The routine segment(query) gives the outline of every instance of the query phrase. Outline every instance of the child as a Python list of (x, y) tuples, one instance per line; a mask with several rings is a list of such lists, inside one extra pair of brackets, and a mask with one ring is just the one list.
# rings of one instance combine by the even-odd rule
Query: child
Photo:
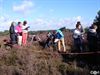
[(88, 34), (87, 32), (87, 37), (89, 49), (91, 51), (95, 51), (97, 48), (97, 34), (96, 29), (97, 31), (97, 27), (94, 23), (89, 29)]
[(20, 45), (21, 47), (22, 43), (22, 23), (20, 22), (18, 22), (18, 24), (15, 29), (16, 29), (15, 32), (16, 30), (18, 41), (18, 45)]
[(76, 24), (76, 29), (74, 31), (73, 36), (74, 40), (74, 44), (76, 48), (76, 50), (83, 52), (83, 34), (81, 30), (82, 28), (81, 24)]
[(55, 37), (53, 33), (52, 32), (48, 32), (47, 36), (46, 45), (45, 43), (45, 48), (48, 47), (50, 47), (50, 45), (54, 45), (54, 39)]
[(54, 43), (55, 42), (56, 43), (57, 41), (58, 47), (58, 51), (61, 52), (62, 51), (61, 48), (61, 42), (63, 46), (64, 51), (63, 49), (63, 52), (66, 52), (65, 44), (64, 39), (64, 35), (60, 29), (59, 28), (56, 32), (55, 37), (56, 35)]

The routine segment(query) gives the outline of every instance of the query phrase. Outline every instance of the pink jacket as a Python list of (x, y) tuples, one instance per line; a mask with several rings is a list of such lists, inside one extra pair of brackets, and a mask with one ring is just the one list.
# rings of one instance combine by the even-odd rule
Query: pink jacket
[(22, 32), (22, 28), (19, 24), (17, 27), (16, 25), (16, 31), (17, 33), (21, 33)]

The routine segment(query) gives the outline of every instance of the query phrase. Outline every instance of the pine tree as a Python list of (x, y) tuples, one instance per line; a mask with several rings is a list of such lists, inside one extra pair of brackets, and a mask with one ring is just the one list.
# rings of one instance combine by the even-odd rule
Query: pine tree
[(99, 35), (100, 33), (100, 10), (99, 10), (96, 17), (94, 21), (94, 25), (95, 23), (98, 27), (97, 31)]
[(98, 28), (97, 30), (98, 38), (98, 50), (100, 50), (100, 10), (99, 10), (96, 17), (94, 21), (94, 24), (96, 24)]

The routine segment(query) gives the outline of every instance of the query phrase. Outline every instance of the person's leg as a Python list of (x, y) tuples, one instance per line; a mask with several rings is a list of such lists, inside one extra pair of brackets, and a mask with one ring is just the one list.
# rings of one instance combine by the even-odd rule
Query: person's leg
[(20, 36), (20, 45), (22, 45), (22, 36)]
[(15, 34), (15, 39), (16, 45), (18, 42), (18, 36), (16, 32)]
[(91, 38), (89, 42), (89, 49), (92, 53), (94, 50), (94, 42), (92, 38)]
[(12, 40), (13, 38), (12, 44), (16, 44), (16, 38), (15, 34), (12, 34)]
[(66, 50), (64, 38), (61, 39), (61, 40), (64, 50), (65, 53), (66, 51)]
[(18, 45), (20, 45), (21, 47), (22, 43), (22, 36), (18, 36)]
[(10, 35), (10, 40), (11, 44), (13, 42), (13, 38), (11, 33)]
[(47, 39), (45, 43), (45, 48), (48, 48), (49, 46), (48, 47), (49, 39)]
[(74, 39), (74, 42), (75, 52), (79, 52), (79, 48), (78, 39)]
[(80, 52), (84, 52), (83, 49), (83, 39), (80, 38), (79, 43), (80, 48), (79, 46), (80, 49)]
[(24, 33), (23, 44), (24, 45), (28, 44), (27, 43), (27, 33)]
[(78, 52), (82, 52), (82, 44), (80, 38), (78, 38), (77, 41), (77, 48)]
[(61, 51), (61, 41), (59, 39), (58, 44), (58, 51)]
[(27, 42), (27, 33), (22, 33), (22, 44), (25, 46)]
[(90, 41), (88, 41), (88, 46), (90, 53), (92, 50), (92, 46)]
[(25, 36), (25, 45), (27, 45), (28, 33), (26, 33)]
[(17, 38), (18, 44), (19, 46), (20, 44), (19, 38), (20, 40), (19, 34)]
[(50, 47), (50, 44), (51, 46), (50, 39), (47, 44), (48, 47)]
[(22, 45), (24, 45), (24, 41), (25, 37), (24, 33), (22, 33)]
[(74, 39), (74, 53), (76, 50), (76, 39)]

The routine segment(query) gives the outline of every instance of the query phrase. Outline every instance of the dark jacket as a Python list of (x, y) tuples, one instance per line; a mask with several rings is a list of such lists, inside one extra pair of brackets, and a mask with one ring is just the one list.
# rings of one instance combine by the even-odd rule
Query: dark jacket
[(93, 29), (89, 29), (87, 36), (87, 38), (88, 42), (90, 40), (96, 41), (97, 39), (97, 32), (93, 32)]
[(88, 33), (87, 34), (88, 46), (90, 51), (96, 51), (98, 47), (98, 39), (97, 32), (92, 30), (95, 30), (93, 29), (89, 29)]
[(13, 44), (17, 43), (17, 34), (16, 36), (14, 25), (11, 25), (9, 30), (10, 36), (10, 40), (12, 45)]
[(9, 30), (10, 34), (15, 34), (15, 30), (14, 25), (11, 25)]

